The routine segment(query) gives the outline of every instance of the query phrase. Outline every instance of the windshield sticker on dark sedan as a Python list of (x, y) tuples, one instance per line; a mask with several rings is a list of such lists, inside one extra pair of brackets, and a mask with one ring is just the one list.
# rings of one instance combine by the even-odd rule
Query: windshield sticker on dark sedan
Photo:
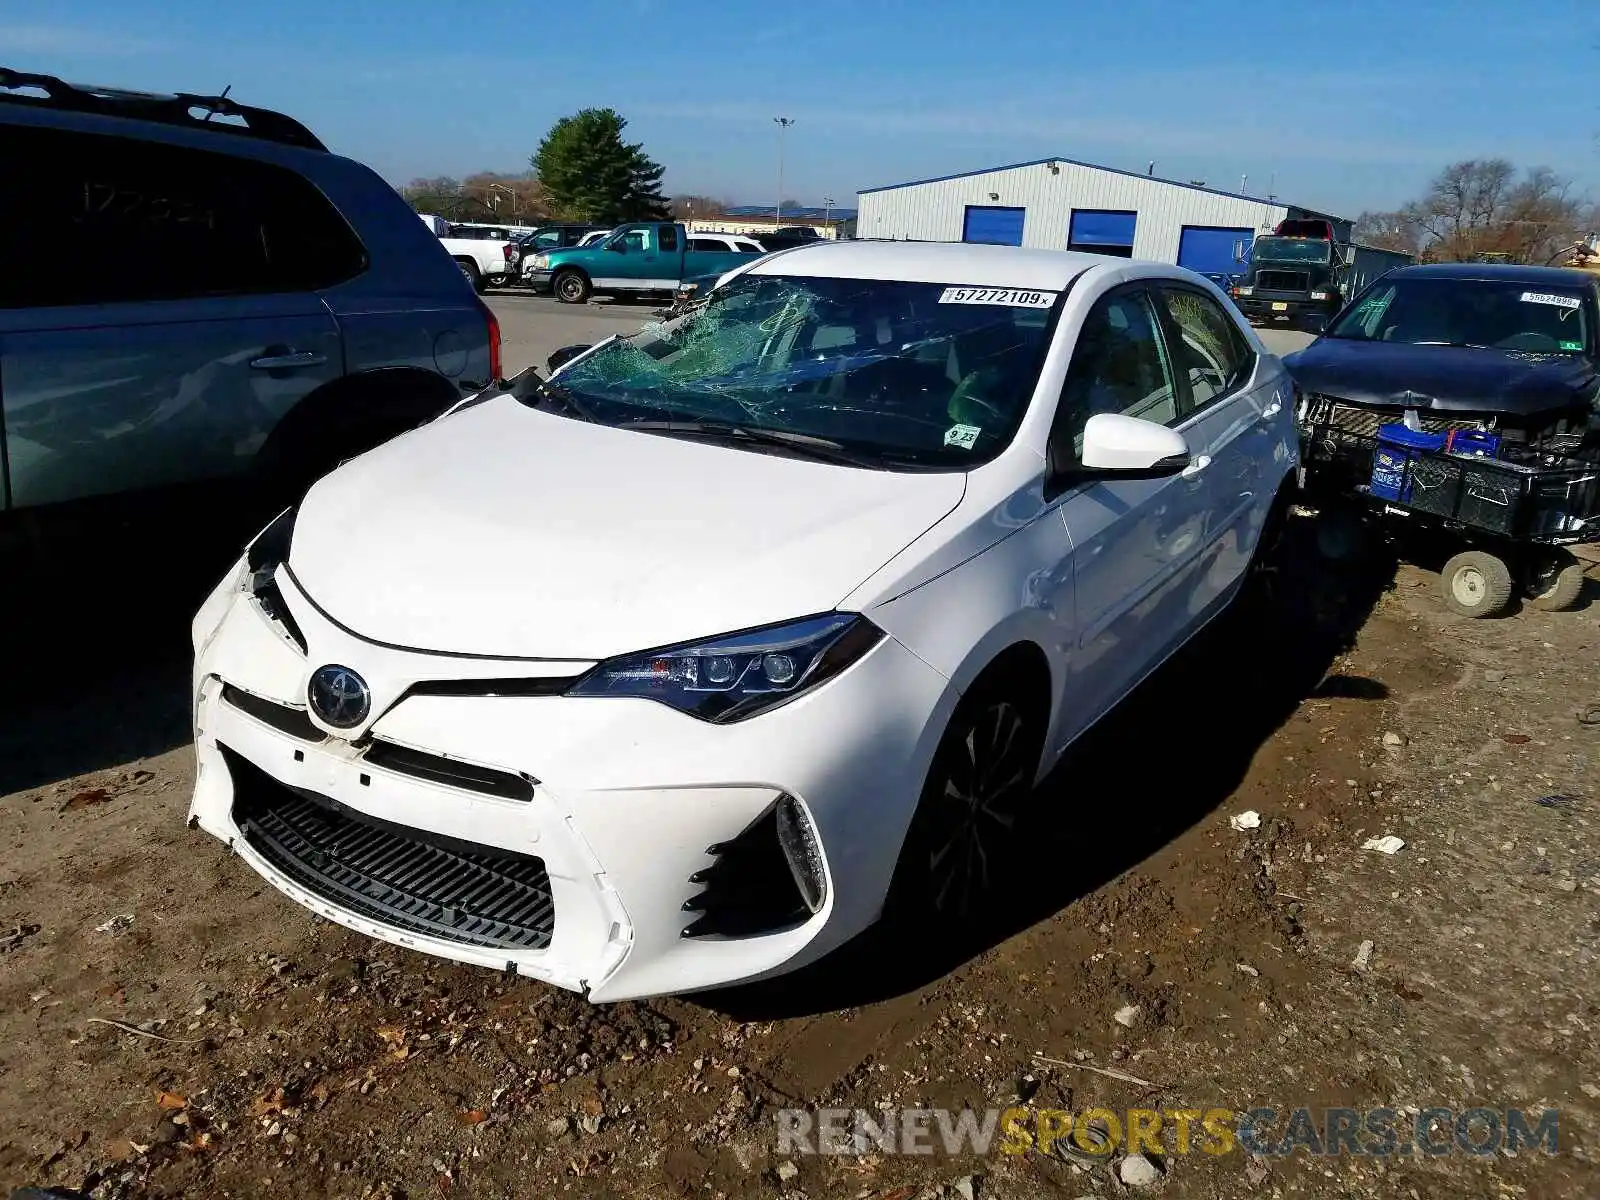
[(1523, 292), (1520, 297), (1521, 302), (1549, 305), (1567, 309), (1576, 309), (1580, 307), (1580, 300), (1575, 297), (1561, 295), (1529, 292)]
[(940, 304), (996, 305), (1001, 306), (1049, 309), (1058, 295), (1054, 292), (999, 288), (963, 287), (949, 287), (944, 290), (939, 299)]

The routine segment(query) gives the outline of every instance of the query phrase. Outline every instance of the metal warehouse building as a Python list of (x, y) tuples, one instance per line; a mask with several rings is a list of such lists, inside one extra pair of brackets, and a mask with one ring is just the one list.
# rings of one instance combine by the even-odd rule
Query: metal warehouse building
[(1350, 223), (1295, 206), (1057, 157), (858, 192), (857, 237), (871, 239), (960, 241), (1082, 251), (1171, 262), (1210, 274), (1238, 272), (1255, 236), (1286, 218), (1331, 219), (1347, 236)]

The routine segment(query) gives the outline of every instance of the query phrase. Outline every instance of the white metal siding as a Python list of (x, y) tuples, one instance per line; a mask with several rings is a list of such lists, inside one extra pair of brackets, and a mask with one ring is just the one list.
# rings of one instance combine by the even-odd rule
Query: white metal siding
[(1062, 162), (1057, 173), (1044, 163), (859, 194), (857, 237), (960, 242), (963, 217), (968, 204), (1026, 207), (1024, 247), (1066, 249), (1073, 209), (1134, 210), (1137, 214), (1133, 254), (1139, 258), (1175, 263), (1183, 226), (1247, 227), (1266, 232), (1287, 216), (1287, 206), (1217, 194), (1159, 180)]

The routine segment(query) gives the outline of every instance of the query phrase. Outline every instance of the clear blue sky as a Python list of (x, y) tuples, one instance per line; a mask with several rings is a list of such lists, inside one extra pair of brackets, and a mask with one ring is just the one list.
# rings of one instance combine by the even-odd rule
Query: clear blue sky
[(301, 117), (334, 149), (368, 162), (392, 180), (486, 169), (519, 171), (551, 121), (583, 106), (615, 106), (666, 171), (668, 192), (704, 192), (751, 204), (771, 202), (776, 186), (776, 115), (790, 116), (785, 191), (807, 203), (852, 203), (855, 189), (1055, 154), (1142, 171), (1152, 158), (1160, 175), (1264, 192), (1271, 179), (1282, 199), (1342, 214), (1395, 205), (1417, 193), (1439, 165), (1461, 158), (1502, 154), (1520, 165), (1549, 164), (1589, 188), (1600, 181), (1600, 10), (1576, 0), (1344, 0), (1316, 5), (1238, 0), (989, 0), (899, 0), (806, 4), (632, 0), (555, 3), (413, 0), (0, 0), (0, 64), (150, 90), (218, 90)]

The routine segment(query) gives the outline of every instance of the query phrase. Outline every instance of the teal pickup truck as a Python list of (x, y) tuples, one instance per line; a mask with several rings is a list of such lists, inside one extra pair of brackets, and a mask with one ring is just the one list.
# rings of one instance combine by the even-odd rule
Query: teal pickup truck
[(564, 303), (582, 303), (595, 293), (619, 295), (675, 293), (684, 282), (716, 276), (762, 258), (764, 254), (695, 249), (684, 225), (673, 223), (632, 223), (619, 226), (610, 236), (593, 246), (565, 248), (538, 253), (524, 277), (539, 291), (548, 287)]

